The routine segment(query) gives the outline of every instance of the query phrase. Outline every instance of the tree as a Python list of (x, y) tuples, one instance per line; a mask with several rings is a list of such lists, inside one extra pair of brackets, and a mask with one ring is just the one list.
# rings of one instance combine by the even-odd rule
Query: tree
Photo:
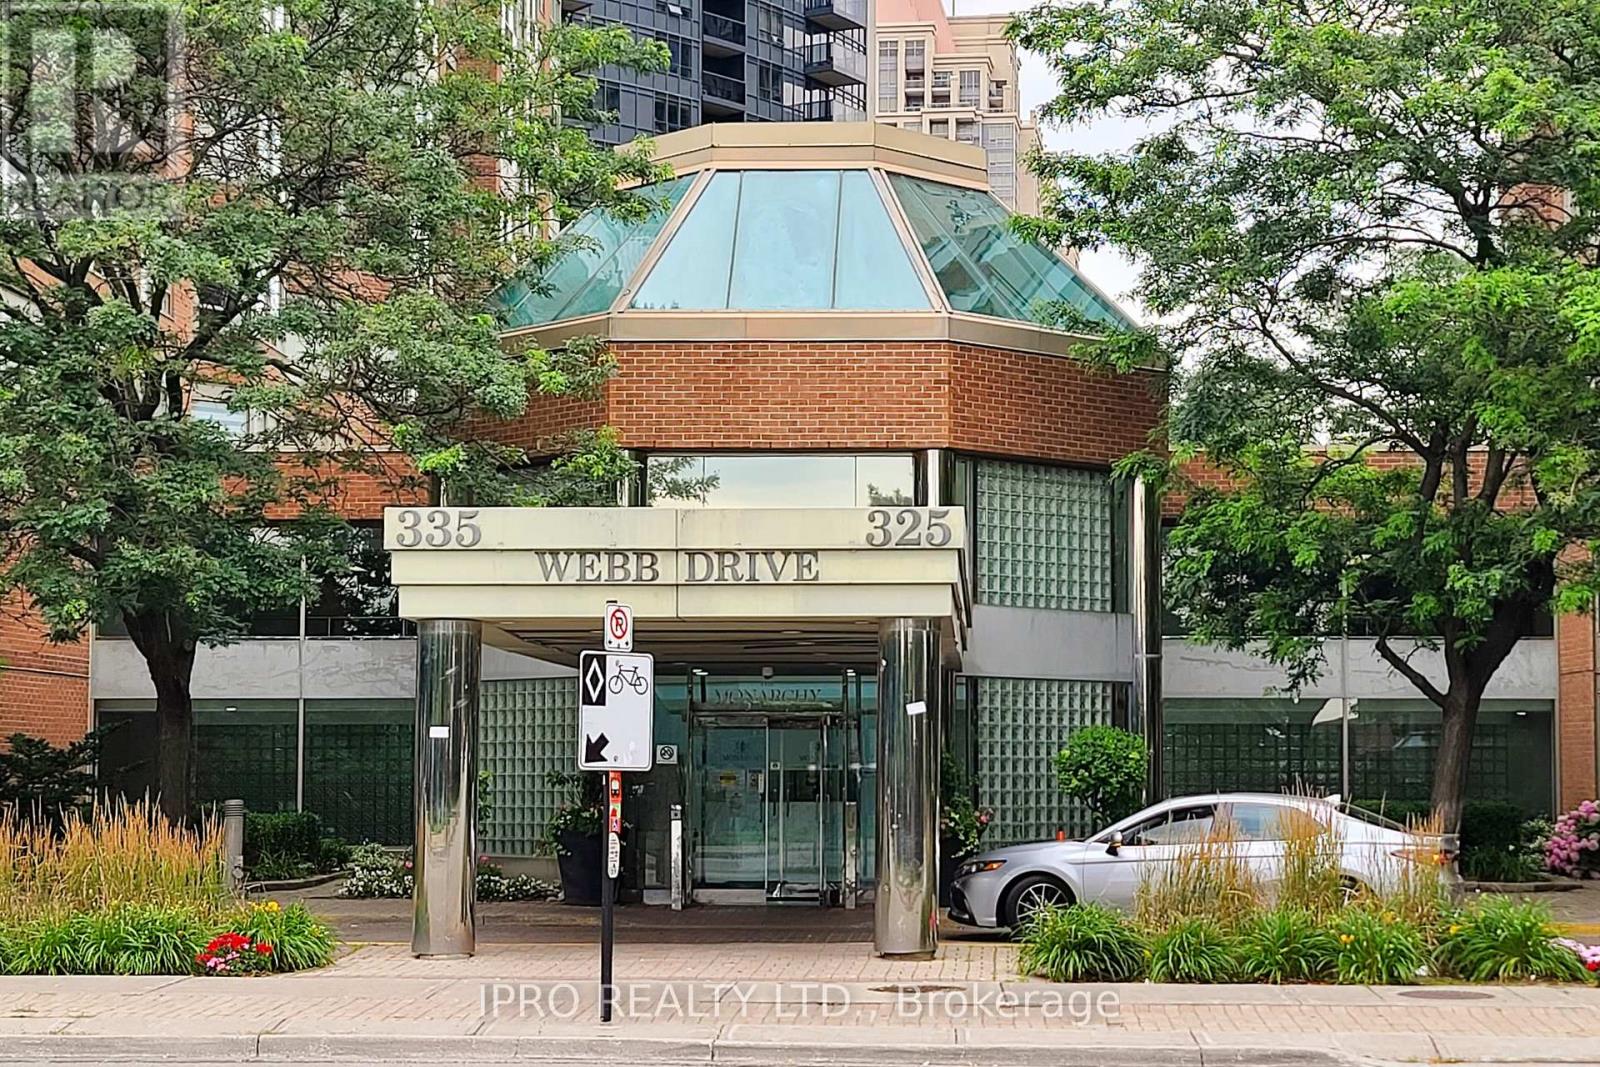
[(157, 695), (160, 800), (169, 816), (186, 816), (192, 798), (190, 678), (197, 646), (240, 637), (252, 612), (291, 604), (340, 566), (345, 547), (334, 508), (341, 479), (361, 471), (413, 490), (421, 478), (445, 481), (454, 499), (531, 503), (580, 499), (628, 465), (608, 434), (591, 435), (522, 484), (496, 474), (523, 454), (464, 438), (469, 415), (516, 416), (531, 394), (592, 391), (611, 370), (598, 344), (577, 342), (560, 351), (502, 352), (486, 295), (511, 279), (531, 279), (560, 251), (549, 232), (592, 204), (633, 219), (658, 206), (618, 186), (663, 176), (642, 145), (616, 153), (593, 143), (581, 123), (596, 123), (594, 70), (610, 62), (661, 70), (667, 52), (620, 29), (505, 26), (500, 2), (395, 3), (390, 0), (155, 0), (95, 7), (37, 5), (9, 13), (3, 25), (6, 180), (0, 244), (0, 594), (19, 594), (62, 640), (119, 617), (148, 666)]
[(1089, 726), (1073, 732), (1065, 745), (1053, 759), (1059, 786), (1068, 797), (1081, 802), (1101, 825), (1118, 820), (1138, 810), (1148, 776), (1149, 754), (1143, 738), (1126, 730), (1108, 726)]
[[(1105, 358), (1124, 362), (1163, 354), (1177, 370), (1177, 398), (1165, 428), (1172, 451), (1129, 461), (1152, 472), (1200, 454), (1218, 477), (1184, 488), (1189, 501), (1170, 541), (1169, 597), (1200, 641), (1261, 648), (1299, 686), (1319, 672), (1321, 634), (1370, 633), (1382, 658), (1442, 711), (1432, 802), (1450, 825), (1458, 823), (1478, 705), (1493, 674), (1543, 612), (1588, 607), (1597, 591), (1592, 551), (1600, 517), (1596, 375), (1600, 368), (1596, 91), (1600, 91), (1600, 10), (1578, 0), (1338, 0), (1306, 3), (1110, 0), (1035, 8), (1012, 27), (1022, 45), (1046, 53), (1062, 81), (1048, 116), (1069, 122), (1120, 113), (1150, 131), (1129, 151), (1097, 156), (1065, 152), (1034, 161), (1053, 192), (1037, 232), (1084, 248), (1110, 241), (1140, 260), (1142, 292), (1160, 327), (1110, 338)], [(1413, 655), (1419, 646), (1439, 650), (1443, 674), (1430, 677)]]

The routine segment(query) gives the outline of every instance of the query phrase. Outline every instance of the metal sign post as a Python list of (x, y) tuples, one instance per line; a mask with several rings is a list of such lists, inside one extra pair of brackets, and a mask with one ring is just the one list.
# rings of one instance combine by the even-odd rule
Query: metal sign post
[(607, 775), (607, 789), (608, 805), (606, 867), (602, 880), (600, 1020), (605, 1023), (611, 1021), (615, 994), (613, 982), (614, 922), (616, 881), (620, 871), (620, 844), (622, 796), (622, 776), (620, 771), (609, 771)]
[(580, 769), (605, 773), (607, 805), (605, 867), (601, 881), (600, 1020), (611, 1021), (615, 999), (613, 969), (616, 884), (620, 873), (622, 818), (622, 771), (648, 771), (653, 767), (654, 669), (652, 655), (632, 653), (633, 625), (631, 608), (610, 601), (601, 619), (605, 651), (581, 651), (579, 662), (579, 724), (577, 762)]

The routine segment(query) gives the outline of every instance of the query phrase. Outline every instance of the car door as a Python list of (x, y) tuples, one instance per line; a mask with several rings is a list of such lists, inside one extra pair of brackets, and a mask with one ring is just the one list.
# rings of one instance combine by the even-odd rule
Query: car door
[(1096, 841), (1100, 847), (1090, 851), (1082, 861), (1082, 881), (1085, 899), (1123, 910), (1132, 910), (1140, 885), (1148, 879), (1159, 877), (1184, 843), (1203, 839), (1212, 830), (1215, 814), (1215, 804), (1179, 804), (1155, 813), (1122, 830), (1124, 843), (1114, 854), (1109, 851), (1109, 833)]
[(1234, 801), (1222, 805), (1219, 816), (1226, 826), (1240, 854), (1258, 883), (1274, 896), (1282, 878), (1285, 831), (1285, 819), (1294, 817), (1295, 811), (1283, 805), (1264, 802)]

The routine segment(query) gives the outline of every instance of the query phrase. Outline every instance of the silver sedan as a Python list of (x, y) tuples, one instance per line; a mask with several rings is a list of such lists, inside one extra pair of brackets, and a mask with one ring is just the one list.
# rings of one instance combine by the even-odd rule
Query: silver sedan
[(1166, 799), (1118, 822), (1085, 841), (1050, 841), (999, 848), (976, 856), (961, 865), (951, 891), (950, 917), (960, 923), (982, 927), (1019, 927), (1039, 908), (1091, 901), (1122, 909), (1132, 909), (1140, 884), (1175, 858), (1184, 846), (1214, 837), (1222, 825), (1263, 886), (1276, 882), (1284, 851), (1281, 828), (1292, 812), (1311, 815), (1333, 832), (1341, 844), (1341, 872), (1347, 887), (1382, 886), (1401, 863), (1440, 863), (1450, 873), (1455, 850), (1454, 835), (1421, 835), (1331, 797), (1326, 799), (1268, 794), (1228, 793)]

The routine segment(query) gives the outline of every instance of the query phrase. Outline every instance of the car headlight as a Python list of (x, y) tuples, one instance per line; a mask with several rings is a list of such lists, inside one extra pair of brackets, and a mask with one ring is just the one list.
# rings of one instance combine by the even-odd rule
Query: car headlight
[(985, 861), (972, 861), (964, 864), (958, 869), (957, 877), (964, 877), (980, 873), (990, 872), (999, 869), (1004, 866), (1006, 861), (1002, 860), (989, 860)]

